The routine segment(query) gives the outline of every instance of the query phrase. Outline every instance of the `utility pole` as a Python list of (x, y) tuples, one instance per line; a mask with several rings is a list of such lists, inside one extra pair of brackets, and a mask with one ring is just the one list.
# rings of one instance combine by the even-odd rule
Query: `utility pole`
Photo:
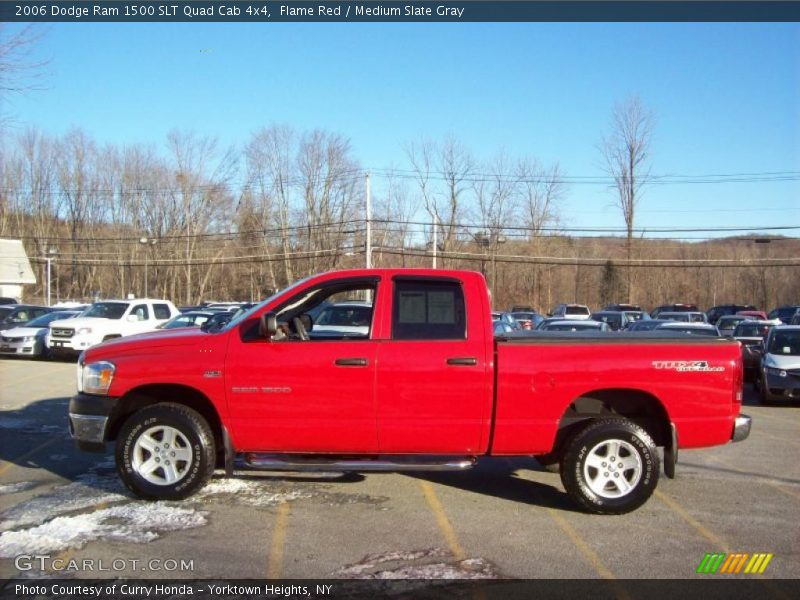
[(52, 262), (56, 257), (58, 253), (58, 249), (53, 247), (49, 247), (44, 258), (46, 262), (46, 284), (47, 306), (51, 307), (51, 292), (52, 266)]
[(51, 265), (52, 257), (47, 255), (45, 259), (46, 261), (46, 271), (47, 293), (47, 306), (50, 307), (51, 305)]
[(144, 245), (145, 255), (144, 285), (144, 298), (148, 298), (148, 275), (149, 259), (148, 261), (149, 247), (153, 246), (157, 243), (156, 239), (144, 236), (140, 238), (139, 242)]
[(372, 231), (371, 224), (372, 216), (371, 193), (371, 180), (370, 173), (366, 172), (366, 218), (366, 268), (368, 269), (372, 267), (371, 253), (372, 251)]
[(432, 268), (435, 269), (437, 268), (438, 237), (438, 218), (435, 214), (433, 217), (433, 241), (432, 250), (433, 254), (432, 261)]

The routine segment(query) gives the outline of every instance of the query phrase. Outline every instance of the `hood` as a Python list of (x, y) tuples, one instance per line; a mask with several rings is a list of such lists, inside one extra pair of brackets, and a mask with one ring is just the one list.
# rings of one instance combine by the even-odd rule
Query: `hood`
[(771, 354), (767, 353), (764, 358), (764, 362), (765, 366), (786, 370), (800, 369), (800, 356), (792, 356)]
[(101, 322), (107, 322), (122, 321), (115, 319), (109, 319), (94, 317), (77, 317), (73, 318), (53, 321), (49, 324), (49, 329), (58, 328), (67, 328), (78, 329), (84, 327), (90, 327)]
[(144, 352), (149, 353), (156, 349), (197, 346), (205, 343), (218, 336), (218, 333), (206, 333), (196, 327), (167, 330), (157, 330), (113, 339), (94, 346), (85, 351), (85, 360), (100, 360), (112, 357), (119, 354), (132, 354)]
[(26, 327), (16, 327), (9, 329), (3, 331), (2, 335), (5, 337), (25, 337), (36, 336), (42, 332), (46, 332), (47, 328)]

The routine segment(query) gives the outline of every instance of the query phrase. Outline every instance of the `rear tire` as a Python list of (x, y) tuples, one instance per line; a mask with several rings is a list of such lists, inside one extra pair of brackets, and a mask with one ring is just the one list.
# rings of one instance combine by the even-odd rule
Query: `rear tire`
[(646, 502), (656, 488), (660, 470), (660, 461), (656, 445), (648, 433), (641, 427), (623, 417), (608, 417), (594, 420), (579, 432), (568, 442), (561, 465), (561, 479), (567, 493), (580, 507), (589, 512), (599, 514), (623, 514), (634, 510)]
[(216, 454), (213, 434), (206, 420), (198, 413), (189, 407), (172, 403), (159, 403), (142, 409), (130, 416), (123, 426), (116, 441), (115, 454), (118, 474), (128, 489), (140, 498), (151, 500), (178, 500), (188, 497), (203, 487), (213, 474)]

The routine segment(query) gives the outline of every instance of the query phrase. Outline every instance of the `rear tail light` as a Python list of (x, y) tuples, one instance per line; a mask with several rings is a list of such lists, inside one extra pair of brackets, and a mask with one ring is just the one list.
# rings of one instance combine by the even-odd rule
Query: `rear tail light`
[(733, 361), (733, 370), (734, 374), (733, 379), (733, 403), (741, 406), (743, 399), (743, 386), (744, 382), (743, 369), (743, 363), (740, 356), (739, 358)]

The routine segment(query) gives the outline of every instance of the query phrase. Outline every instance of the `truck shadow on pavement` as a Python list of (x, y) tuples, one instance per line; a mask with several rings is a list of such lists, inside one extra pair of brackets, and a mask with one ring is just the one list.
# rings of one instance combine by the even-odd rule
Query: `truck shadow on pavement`
[[(583, 512), (570, 501), (566, 493), (557, 488), (560, 475), (545, 472), (533, 458), (525, 457), (497, 458), (483, 458), (472, 470), (462, 472), (408, 473), (414, 478), (486, 496), (535, 506), (579, 513)], [(525, 471), (536, 471), (543, 476), (552, 479), (552, 485), (525, 478), (519, 475)]]
[[(107, 444), (105, 453), (93, 453), (81, 452), (76, 448), (68, 430), (68, 396), (38, 400), (18, 410), (0, 410), (0, 483), (18, 480), (21, 476), (14, 473), (13, 466), (31, 470), (40, 470), (72, 483), (80, 479), (87, 486), (92, 487), (93, 478), (84, 477), (89, 473), (99, 476), (106, 486), (109, 479), (116, 482), (116, 471), (113, 460), (113, 443)], [(363, 481), (364, 477), (356, 473), (335, 473), (311, 474), (245, 471), (237, 470), (233, 479), (253, 482), (312, 483), (355, 483)], [(23, 478), (35, 481), (36, 486), (51, 483), (53, 478), (38, 476), (29, 472)], [(115, 491), (133, 498), (120, 481)], [(220, 470), (212, 481), (220, 480)]]

